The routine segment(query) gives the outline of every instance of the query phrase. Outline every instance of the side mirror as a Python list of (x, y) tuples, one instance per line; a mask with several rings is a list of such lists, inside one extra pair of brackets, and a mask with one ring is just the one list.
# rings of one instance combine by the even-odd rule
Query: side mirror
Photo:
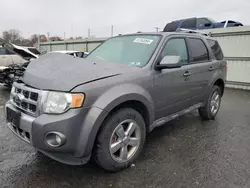
[(156, 64), (156, 69), (159, 70), (165, 69), (180, 68), (181, 66), (180, 60), (180, 56), (166, 56), (162, 58), (161, 62), (157, 65)]

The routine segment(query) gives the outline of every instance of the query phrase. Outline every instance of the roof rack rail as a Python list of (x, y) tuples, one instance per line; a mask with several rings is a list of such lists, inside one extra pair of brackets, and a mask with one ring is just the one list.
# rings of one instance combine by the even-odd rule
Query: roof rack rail
[(211, 32), (207, 33), (202, 32), (195, 30), (186, 29), (182, 28), (177, 28), (176, 31), (177, 32), (194, 33), (199, 34), (207, 36), (211, 36)]

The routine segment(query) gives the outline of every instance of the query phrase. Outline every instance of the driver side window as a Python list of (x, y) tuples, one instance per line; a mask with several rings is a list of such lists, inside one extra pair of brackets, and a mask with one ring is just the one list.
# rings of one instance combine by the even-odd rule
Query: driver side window
[(185, 39), (181, 38), (176, 38), (174, 39), (170, 39), (165, 46), (163, 50), (161, 55), (162, 57), (169, 56), (179, 56), (180, 58), (181, 64), (184, 65), (188, 64), (188, 54)]
[(206, 26), (204, 27), (211, 25), (211, 23), (208, 19), (204, 18), (198, 18), (197, 21), (197, 27), (199, 27)]

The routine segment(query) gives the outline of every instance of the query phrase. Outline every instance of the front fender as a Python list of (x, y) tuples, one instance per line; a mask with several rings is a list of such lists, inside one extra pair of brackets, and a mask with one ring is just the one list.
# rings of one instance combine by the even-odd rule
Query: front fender
[[(123, 84), (118, 86), (113, 87), (108, 90), (100, 96), (97, 99), (93, 104), (91, 109), (87, 115), (83, 124), (80, 137), (81, 138), (79, 142), (77, 148), (78, 152), (76, 156), (83, 157), (91, 155), (92, 149), (94, 145), (95, 139), (100, 128), (103, 122), (110, 112), (118, 105), (128, 101), (134, 100), (143, 103), (146, 107), (148, 111), (149, 115), (149, 121), (152, 125), (154, 118), (154, 104), (152, 99), (149, 93), (145, 89), (138, 85), (128, 84)], [(80, 150), (82, 149), (84, 148), (84, 151)]]
[(149, 113), (152, 117), (150, 118), (154, 119), (154, 103), (152, 98), (148, 91), (147, 91), (142, 87), (138, 85), (132, 84), (121, 84), (123, 85), (116, 86), (111, 88), (103, 94), (94, 102), (93, 106), (100, 108), (107, 112), (109, 112), (117, 106), (122, 103), (133, 100), (138, 101), (144, 104), (147, 108)]

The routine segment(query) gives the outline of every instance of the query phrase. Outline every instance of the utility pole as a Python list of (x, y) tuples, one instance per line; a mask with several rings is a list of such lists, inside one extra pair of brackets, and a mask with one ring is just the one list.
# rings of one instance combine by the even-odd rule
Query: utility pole
[(47, 40), (50, 41), (50, 34), (51, 33), (47, 32)]
[(90, 36), (90, 28), (88, 28), (88, 39)]
[(40, 34), (38, 34), (37, 47), (40, 51)]
[(73, 23), (71, 26), (71, 34), (72, 36), (71, 37), (73, 38)]
[(113, 37), (113, 32), (114, 26), (112, 24), (111, 29), (111, 37)]
[(155, 27), (157, 33), (158, 32), (159, 32), (160, 27), (159, 29), (159, 27)]
[[(71, 26), (71, 31), (72, 39), (74, 40), (73, 34), (73, 23)], [(73, 51), (74, 49), (74, 41), (73, 41), (72, 45), (73, 43)]]

